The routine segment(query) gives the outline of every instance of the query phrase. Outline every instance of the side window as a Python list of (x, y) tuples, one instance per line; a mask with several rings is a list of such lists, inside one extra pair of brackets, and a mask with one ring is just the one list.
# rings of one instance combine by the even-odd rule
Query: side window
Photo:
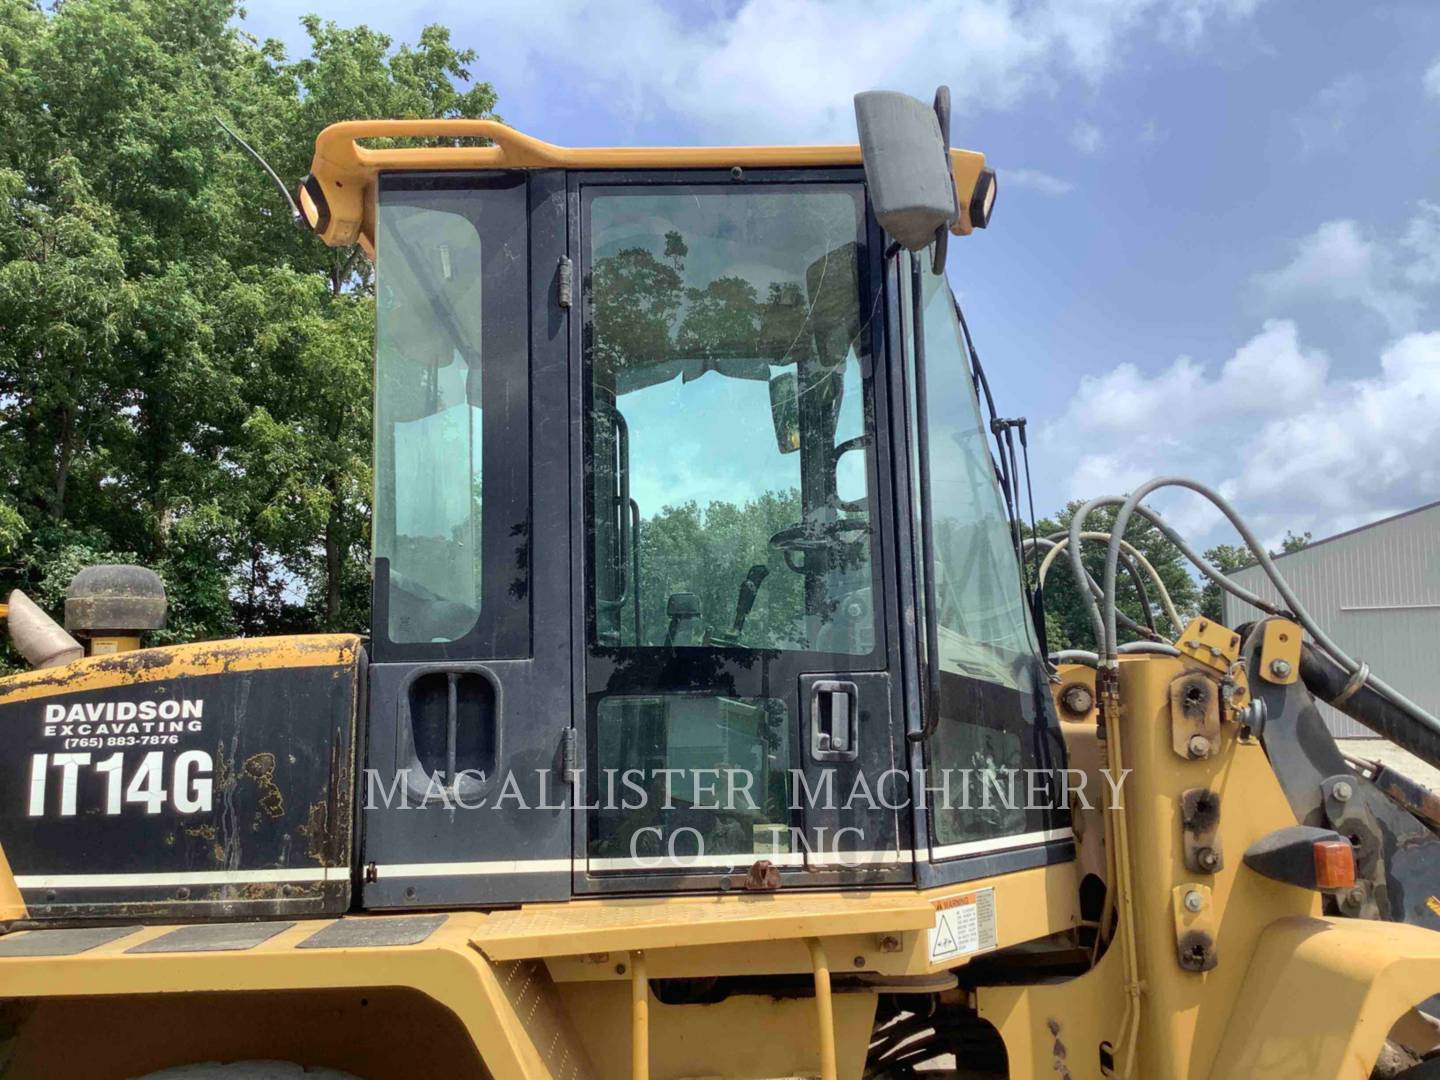
[(526, 277), (512, 268), (526, 265), (525, 181), (510, 178), (487, 185), (422, 177), (386, 179), (381, 188), (377, 231), (376, 462), (374, 518), (377, 608), (386, 618), (374, 631), (382, 653), (388, 646), (442, 646), (465, 642), (450, 654), (478, 657), (519, 656), (528, 653), (528, 357)]
[(930, 408), (928, 424), (934, 529), (940, 664), (942, 671), (970, 675), (1016, 689), (1031, 689), (1036, 651), (1009, 524), (993, 469), (990, 446), (949, 286), (942, 277), (924, 274), (924, 324)]
[[(994, 473), (989, 442), (948, 282), (926, 270), (921, 276), (929, 415), (920, 419), (927, 425), (934, 538), (934, 565), (921, 571), (934, 573), (940, 674), (939, 720), (929, 744), (930, 770), (949, 770), (956, 785), (951, 805), (931, 806), (937, 858), (960, 853), (968, 842), (1037, 832), (1047, 827), (1047, 812), (1026, 811), (1023, 800), (1009, 799), (1012, 776), (1023, 796), (1025, 769), (1044, 767), (1050, 744), (1034, 728), (1047, 723), (1043, 695), (1047, 694), (1004, 505)], [(915, 409), (913, 370), (907, 372), (912, 416)], [(909, 274), (902, 274), (904, 293), (909, 291)], [(969, 788), (968, 799), (958, 791), (961, 782)], [(909, 296), (903, 303), (908, 322)]]

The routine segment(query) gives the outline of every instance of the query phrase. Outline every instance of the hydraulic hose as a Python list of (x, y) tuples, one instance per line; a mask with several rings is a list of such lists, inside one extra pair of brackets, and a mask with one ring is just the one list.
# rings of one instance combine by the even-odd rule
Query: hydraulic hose
[[(1145, 571), (1157, 588), (1163, 611), (1170, 620), (1177, 635), (1184, 625), (1163, 580), (1156, 569), (1140, 551), (1127, 541), (1122, 540), (1122, 549)], [(1058, 539), (1038, 538), (1032, 542), (1047, 545), (1047, 552), (1041, 564), (1038, 580), (1042, 586), (1052, 564), (1069, 546), (1068, 538)], [(1081, 533), (1081, 540), (1110, 540), (1109, 532), (1085, 531)], [(1099, 584), (1087, 575), (1090, 582), (1092, 593), (1098, 598), (1100, 594)]]
[[(1440, 720), (1374, 675), (1363, 671), (1362, 665), (1347, 655), (1313, 619), (1275, 566), (1269, 554), (1246, 523), (1223, 496), (1202, 482), (1180, 477), (1160, 477), (1147, 482), (1123, 501), (1114, 521), (1105, 565), (1101, 640), (1105, 642), (1104, 663), (1113, 663), (1115, 658), (1116, 626), (1115, 587), (1120, 549), (1119, 542), (1131, 515), (1138, 510), (1140, 501), (1156, 489), (1171, 486), (1187, 488), (1209, 500), (1232, 524), (1299, 623), (1311, 636), (1319, 647), (1350, 674), (1369, 685), (1410, 717), (1414, 723), (1440, 738)], [(1240, 596), (1238, 586), (1200, 560), (1198, 565), (1223, 586)], [(1075, 535), (1079, 532), (1079, 518), (1095, 506), (1110, 500), (1090, 500), (1072, 522), (1072, 550), (1076, 545)], [(1272, 604), (1255, 604), (1263, 610), (1278, 613)], [(1072, 551), (1072, 560), (1077, 560), (1076, 552)]]
[(1410, 715), (1366, 683), (1356, 683), (1353, 675), (1308, 641), (1301, 647), (1300, 676), (1309, 692), (1339, 711), (1407, 750), (1434, 767), (1440, 768), (1440, 735), (1414, 722)]
[[(1118, 650), (1121, 655), (1134, 655), (1138, 654), (1172, 656), (1177, 657), (1182, 655), (1179, 649), (1168, 643), (1156, 641), (1132, 641), (1120, 645)], [(1089, 650), (1067, 649), (1051, 653), (1048, 659), (1053, 663), (1075, 663), (1094, 668), (1098, 667), (1100, 658), (1098, 654)]]
[[(1066, 541), (1062, 540), (1058, 542), (1048, 538), (1027, 538), (1023, 543), (1027, 546), (1043, 546), (1047, 551), (1046, 560), (1042, 562), (1038, 577), (1039, 587), (1043, 589), (1043, 581), (1054, 558), (1066, 545)], [(1117, 617), (1129, 629), (1143, 636), (1152, 636), (1156, 639), (1160, 638), (1159, 634), (1131, 619), (1122, 610)], [(1087, 602), (1098, 611), (1097, 603), (1101, 593), (1099, 584), (1087, 572), (1086, 579), (1091, 596)], [(1163, 581), (1160, 585), (1163, 592)]]
[[(1158, 529), (1190, 562), (1219, 587), (1260, 610), (1269, 614), (1289, 617), (1291, 613), (1275, 605), (1233, 581), (1211, 565), (1185, 541), (1183, 537), (1157, 512), (1142, 505), (1136, 505), (1134, 510)], [(1078, 528), (1094, 509), (1107, 505), (1122, 506), (1127, 500), (1122, 496), (1105, 496), (1090, 501), (1080, 508), (1072, 519), (1070, 529), (1072, 539)], [(1087, 599), (1087, 606), (1098, 643), (1104, 638), (1104, 625), (1098, 604)], [(1083, 564), (1071, 545), (1067, 545), (1073, 570), (1077, 567), (1083, 568)]]

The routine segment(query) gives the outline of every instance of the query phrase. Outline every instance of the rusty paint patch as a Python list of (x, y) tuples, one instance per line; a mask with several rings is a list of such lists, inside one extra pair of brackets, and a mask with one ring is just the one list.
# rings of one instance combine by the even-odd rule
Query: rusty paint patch
[(1406, 778), (1404, 782), (1397, 780), (1393, 774), (1386, 770), (1380, 784), (1382, 792), (1404, 807), (1427, 820), (1431, 824), (1440, 825), (1440, 795)]
[(260, 807), (272, 819), (281, 817), (284, 812), (284, 804), (283, 795), (273, 778), (276, 765), (275, 754), (268, 752), (261, 752), (248, 757), (242, 767), (242, 774), (256, 783), (261, 792)]
[(326, 826), (328, 816), (327, 805), (323, 800), (311, 804), (308, 810), (306, 823), (297, 829), (307, 840), (307, 857), (322, 865), (327, 863), (325, 848), (329, 839)]

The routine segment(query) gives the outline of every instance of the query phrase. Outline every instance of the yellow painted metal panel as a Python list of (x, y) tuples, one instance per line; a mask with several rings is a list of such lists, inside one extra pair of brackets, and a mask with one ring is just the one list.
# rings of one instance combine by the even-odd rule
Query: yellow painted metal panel
[(27, 909), (2, 848), (0, 848), (0, 923), (26, 918)]
[[(1078, 920), (1074, 866), (1068, 863), (1026, 870), (926, 891), (902, 890), (855, 893), (816, 893), (788, 892), (616, 900), (586, 900), (560, 904), (539, 904), (485, 915), (473, 942), (493, 959), (554, 958), (634, 950), (697, 949), (709, 946), (863, 934), (893, 934), (931, 929), (935, 918), (934, 900), (987, 887), (996, 889), (999, 948), (1071, 929)], [(948, 967), (968, 961), (967, 955), (937, 966)]]
[(489, 964), (469, 943), (480, 917), (469, 913), (453, 915), (420, 945), (300, 950), (297, 945), (330, 922), (308, 920), (247, 951), (177, 954), (127, 952), (133, 946), (176, 928), (172, 926), (150, 927), (88, 951), (69, 957), (6, 958), (0, 961), (0, 996), (11, 998), (169, 993), (190, 991), (239, 993), (270, 990), (381, 986), (413, 986), (457, 1014), (497, 1080), (576, 1080), (593, 1074), (569, 1028), (542, 964)]
[(536, 905), (485, 915), (474, 941), (492, 959), (501, 960), (707, 945), (751, 941), (925, 929), (933, 925), (934, 911), (917, 892), (842, 894), (787, 894), (783, 893), (653, 899), (579, 901), (554, 905)]
[(1311, 1080), (1315, 1078), (1366, 1077), (1393, 1023), (1440, 988), (1440, 933), (1405, 924), (1354, 920), (1291, 917), (1278, 920), (1263, 933), (1251, 955), (1231, 1021), (1210, 1075), (1217, 1080)]

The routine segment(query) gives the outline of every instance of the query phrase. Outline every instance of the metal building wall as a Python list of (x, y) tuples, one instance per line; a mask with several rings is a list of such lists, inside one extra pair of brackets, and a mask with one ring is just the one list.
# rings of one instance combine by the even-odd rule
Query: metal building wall
[[(1277, 559), (1275, 564), (1322, 629), (1353, 657), (1367, 661), (1375, 673), (1435, 715), (1440, 712), (1440, 506), (1439, 502), (1321, 541)], [(1280, 598), (1260, 567), (1248, 567), (1231, 577), (1268, 601)], [(1335, 736), (1364, 737), (1374, 733), (1322, 704), (1321, 711)], [(1259, 616), (1257, 609), (1225, 594), (1224, 614), (1231, 627)]]

